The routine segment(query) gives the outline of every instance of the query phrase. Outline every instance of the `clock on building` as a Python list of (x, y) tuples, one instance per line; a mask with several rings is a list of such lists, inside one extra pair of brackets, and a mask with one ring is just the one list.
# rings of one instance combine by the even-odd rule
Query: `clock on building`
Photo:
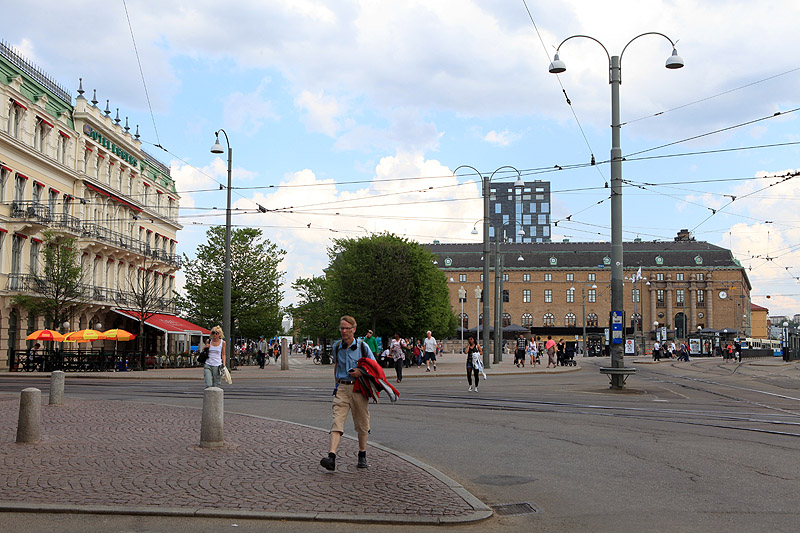
[(725, 299), (727, 296), (727, 292), (725, 291), (720, 291), (719, 294), (720, 299)]

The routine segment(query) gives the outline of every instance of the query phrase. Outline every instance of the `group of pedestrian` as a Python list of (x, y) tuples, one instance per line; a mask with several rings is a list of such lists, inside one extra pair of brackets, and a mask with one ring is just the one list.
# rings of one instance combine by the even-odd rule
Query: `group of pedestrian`
[(741, 362), (741, 347), (740, 343), (736, 339), (732, 343), (728, 341), (727, 345), (722, 348), (723, 362)]
[(689, 362), (690, 360), (689, 356), (690, 352), (688, 345), (686, 342), (677, 344), (673, 341), (669, 343), (656, 341), (653, 346), (652, 357), (653, 355), (653, 361), (659, 361), (663, 358), (670, 359), (674, 358), (679, 361)]

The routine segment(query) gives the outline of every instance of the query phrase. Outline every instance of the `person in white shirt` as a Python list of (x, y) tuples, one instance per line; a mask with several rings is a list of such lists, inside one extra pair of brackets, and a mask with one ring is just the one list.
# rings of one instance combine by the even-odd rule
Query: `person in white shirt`
[(436, 339), (432, 337), (431, 331), (430, 330), (426, 332), (426, 338), (423, 340), (424, 350), (423, 360), (426, 364), (426, 372), (430, 372), (430, 365), (431, 359), (433, 362), (433, 368), (436, 372), (436, 353), (437, 343)]

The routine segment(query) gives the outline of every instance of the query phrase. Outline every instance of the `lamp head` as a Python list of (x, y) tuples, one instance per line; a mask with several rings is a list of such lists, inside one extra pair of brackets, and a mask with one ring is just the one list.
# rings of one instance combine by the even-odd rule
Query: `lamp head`
[(674, 47), (672, 53), (667, 60), (665, 66), (669, 69), (678, 69), (684, 67), (684, 62), (682, 58), (678, 55), (677, 51)]
[(475, 235), (479, 233), (478, 232), (475, 226), (474, 226), (471, 232), (471, 234)]
[(520, 175), (517, 179), (515, 182), (515, 187), (524, 187), (525, 184)]
[(564, 62), (559, 58), (559, 54), (556, 52), (553, 60), (549, 66), (549, 72), (553, 74), (558, 74), (562, 73), (566, 71), (566, 67)]
[(215, 144), (211, 147), (210, 152), (216, 154), (223, 154), (224, 150), (219, 141), (218, 134), (218, 132), (216, 135)]
[(521, 262), (525, 260), (524, 259), (522, 255), (520, 253), (520, 255), (517, 260), (519, 261), (517, 262)]

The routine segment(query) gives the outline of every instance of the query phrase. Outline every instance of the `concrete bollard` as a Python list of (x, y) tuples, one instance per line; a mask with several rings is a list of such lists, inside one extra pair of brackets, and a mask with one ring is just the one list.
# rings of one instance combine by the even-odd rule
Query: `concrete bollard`
[(281, 338), (280, 345), (281, 343), (281, 370), (289, 370), (289, 362), (288, 358), (289, 354), (288, 343), (288, 338)]
[(51, 378), (49, 400), (49, 405), (62, 405), (64, 393), (65, 375), (64, 371), (52, 371)]
[(41, 397), (41, 391), (36, 388), (26, 388), (21, 393), (16, 443), (37, 443), (40, 439), (40, 419)]
[(222, 388), (216, 387), (209, 387), (204, 390), (201, 429), (201, 439), (200, 446), (204, 448), (214, 448), (223, 446), (223, 431), (224, 413), (223, 409), (224, 401), (224, 393)]

